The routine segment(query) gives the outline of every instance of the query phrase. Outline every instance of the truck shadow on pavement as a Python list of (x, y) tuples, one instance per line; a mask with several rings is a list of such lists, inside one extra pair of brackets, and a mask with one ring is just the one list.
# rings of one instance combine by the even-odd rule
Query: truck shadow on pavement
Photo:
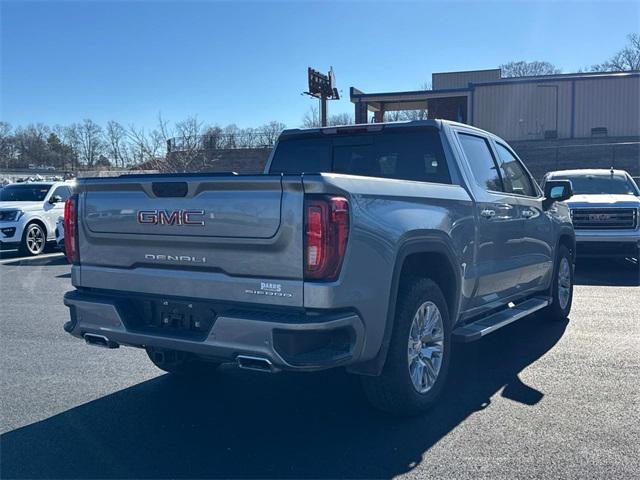
[(340, 372), (268, 375), (224, 367), (207, 382), (198, 384), (188, 383), (164, 375), (79, 406), (44, 420), (1, 435), (2, 478), (258, 478), (388, 478), (410, 471), (420, 463), (430, 448), (474, 413), (487, 407), (497, 392), (530, 408), (542, 399), (543, 393), (523, 384), (518, 377), (519, 372), (540, 358), (561, 339), (567, 322), (556, 323), (534, 316), (515, 323), (474, 344), (456, 345), (450, 380), (441, 402), (425, 416), (414, 418), (399, 418), (379, 413), (367, 405), (356, 378)]

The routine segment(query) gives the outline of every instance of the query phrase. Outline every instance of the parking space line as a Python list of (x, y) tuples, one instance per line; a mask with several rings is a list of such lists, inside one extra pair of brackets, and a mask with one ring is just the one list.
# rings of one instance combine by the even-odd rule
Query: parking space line
[(4, 264), (23, 261), (35, 261), (43, 259), (51, 258), (60, 257), (65, 254), (61, 252), (56, 252), (54, 253), (44, 254), (36, 256), (22, 257), (17, 257), (2, 259), (0, 259), (0, 264)]

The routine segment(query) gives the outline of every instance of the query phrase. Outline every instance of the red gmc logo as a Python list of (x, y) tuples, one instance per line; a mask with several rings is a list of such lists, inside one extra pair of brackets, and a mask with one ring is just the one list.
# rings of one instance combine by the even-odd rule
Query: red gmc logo
[(143, 210), (137, 212), (137, 222), (141, 224), (160, 225), (187, 225), (204, 226), (205, 224), (203, 217), (204, 213), (204, 210), (174, 210), (170, 211), (164, 210)]

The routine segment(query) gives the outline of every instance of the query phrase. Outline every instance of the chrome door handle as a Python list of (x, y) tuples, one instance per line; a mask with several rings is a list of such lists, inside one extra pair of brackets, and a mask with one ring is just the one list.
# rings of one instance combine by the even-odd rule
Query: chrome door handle
[(536, 213), (531, 210), (525, 210), (522, 212), (522, 216), (525, 218), (532, 218), (535, 214)]
[(494, 217), (496, 213), (495, 210), (489, 209), (485, 209), (480, 212), (480, 215), (486, 218), (490, 218)]

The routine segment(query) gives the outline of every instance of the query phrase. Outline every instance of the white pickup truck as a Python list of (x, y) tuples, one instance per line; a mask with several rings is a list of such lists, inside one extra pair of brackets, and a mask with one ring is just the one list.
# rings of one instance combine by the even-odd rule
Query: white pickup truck
[(566, 202), (570, 209), (576, 237), (576, 249), (578, 257), (623, 258), (633, 258), (638, 259), (640, 250), (640, 191), (630, 175), (623, 170), (589, 169), (548, 172), (542, 184), (550, 180), (571, 180), (574, 196)]

